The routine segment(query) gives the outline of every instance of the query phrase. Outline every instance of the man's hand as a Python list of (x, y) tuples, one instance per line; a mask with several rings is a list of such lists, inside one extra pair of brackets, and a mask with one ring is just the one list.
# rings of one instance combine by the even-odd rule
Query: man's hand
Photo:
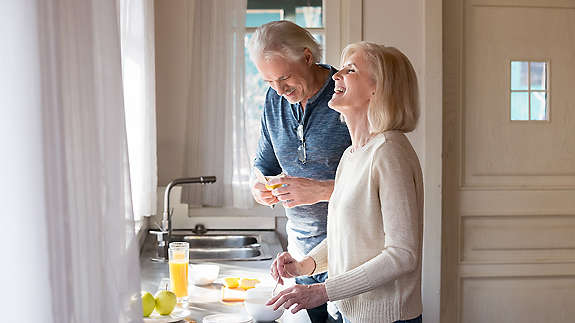
[(324, 201), (328, 201), (333, 191), (334, 184), (334, 180), (322, 181), (298, 177), (282, 176), (284, 177), (272, 177), (267, 184), (271, 186), (280, 184), (283, 185), (270, 191), (283, 205), (285, 207), (289, 208), (301, 205), (309, 205)]
[(252, 187), (251, 191), (254, 198), (258, 203), (264, 205), (268, 206), (273, 205), (279, 202), (279, 200), (273, 195), (271, 191), (266, 188), (264, 184), (257, 182), (255, 182)]

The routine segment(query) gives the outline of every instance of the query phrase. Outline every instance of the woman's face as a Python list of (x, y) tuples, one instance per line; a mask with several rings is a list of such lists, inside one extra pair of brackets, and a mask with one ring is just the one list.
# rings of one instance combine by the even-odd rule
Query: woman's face
[(376, 84), (370, 72), (370, 67), (362, 51), (357, 51), (348, 57), (339, 71), (331, 77), (335, 80), (335, 87), (332, 99), (328, 102), (329, 107), (343, 114), (354, 113), (366, 113), (368, 108), (369, 103), (375, 90)]
[(313, 61), (310, 55), (306, 52), (303, 58), (297, 61), (292, 61), (280, 56), (274, 56), (258, 59), (255, 63), (258, 70), (264, 81), (268, 83), (279, 95), (284, 97), (292, 104), (306, 100), (313, 96), (310, 82), (312, 70)]

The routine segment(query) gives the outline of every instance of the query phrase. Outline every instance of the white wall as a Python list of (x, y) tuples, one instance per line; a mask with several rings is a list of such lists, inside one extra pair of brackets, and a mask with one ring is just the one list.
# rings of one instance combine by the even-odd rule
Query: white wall
[[(420, 92), (425, 75), (423, 74), (424, 61), (424, 56), (423, 35), (424, 31), (423, 8), (423, 1), (364, 0), (364, 15), (363, 19), (364, 25), (364, 40), (395, 47), (407, 55), (413, 65), (418, 77)], [(424, 151), (424, 139), (422, 134), (425, 130), (425, 122), (420, 122), (417, 128), (409, 137), (423, 164), (425, 156)], [(421, 120), (425, 120), (425, 109), (422, 109)]]
[(188, 6), (192, 6), (194, 2), (187, 0), (171, 0), (169, 1), (155, 1), (155, 34), (156, 70), (157, 135), (158, 181), (160, 186), (165, 186), (171, 179), (182, 177), (183, 172), (185, 136), (186, 106), (188, 92), (186, 86), (187, 71), (181, 67), (186, 65), (186, 58), (187, 35), (187, 24), (192, 22), (187, 19)]
[(418, 76), (422, 112), (418, 127), (409, 137), (417, 152), (423, 168), (425, 189), (423, 288), (424, 318), (425, 322), (439, 322), (441, 262), (441, 203), (442, 165), (441, 161), (442, 143), (442, 56), (441, 52), (442, 30), (442, 0), (397, 1), (393, 0), (363, 0), (363, 40), (375, 42), (396, 47), (409, 57)]

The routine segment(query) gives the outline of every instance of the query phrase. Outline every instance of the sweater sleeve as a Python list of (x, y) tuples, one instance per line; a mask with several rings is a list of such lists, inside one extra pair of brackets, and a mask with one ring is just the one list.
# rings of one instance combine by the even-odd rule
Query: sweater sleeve
[(374, 208), (380, 208), (376, 211), (381, 213), (384, 229), (384, 249), (375, 257), (353, 269), (334, 277), (327, 278), (326, 287), (329, 300), (334, 301), (354, 296), (374, 289), (403, 275), (416, 269), (418, 265), (421, 242), (422, 219), (416, 191), (416, 177), (405, 151), (394, 145), (384, 144), (378, 150), (373, 158), (371, 184), (378, 188), (379, 204), (373, 203)]
[(314, 275), (320, 273), (328, 271), (328, 254), (327, 239), (325, 239), (311, 250), (307, 255), (312, 258), (315, 262), (316, 266), (314, 270), (310, 275)]

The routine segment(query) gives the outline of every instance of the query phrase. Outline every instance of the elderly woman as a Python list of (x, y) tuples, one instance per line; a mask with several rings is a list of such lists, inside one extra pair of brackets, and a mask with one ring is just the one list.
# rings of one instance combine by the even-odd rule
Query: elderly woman
[(267, 305), (290, 307), (295, 304), (293, 312), (328, 301), (334, 301), (347, 322), (421, 322), (422, 307), (421, 294), (421, 268), (423, 215), (423, 180), (418, 158), (405, 134), (415, 129), (419, 115), (417, 83), (416, 75), (407, 57), (395, 48), (364, 42), (348, 45), (343, 51), (341, 71), (333, 75), (336, 87), (328, 106), (342, 114), (352, 139), (352, 144), (344, 153), (337, 170), (334, 190), (329, 201), (327, 239), (298, 261), (288, 253), (281, 254), (272, 265), (272, 276), (281, 281), (281, 277), (290, 277), (316, 274), (327, 270), (329, 277), (325, 282), (307, 286), (296, 286), (285, 289), (269, 301)]

